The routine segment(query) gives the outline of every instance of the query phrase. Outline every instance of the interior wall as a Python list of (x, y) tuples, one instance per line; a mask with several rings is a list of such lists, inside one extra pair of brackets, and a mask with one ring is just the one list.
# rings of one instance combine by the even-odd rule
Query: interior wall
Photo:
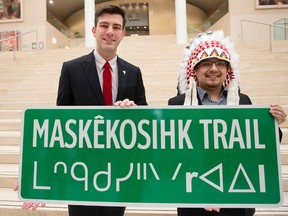
[[(157, 35), (176, 34), (176, 30), (175, 25), (176, 25), (175, 14), (175, 0), (144, 0), (149, 3), (149, 21), (150, 35)], [(187, 25), (196, 25), (200, 24), (206, 20), (207, 16), (203, 11), (196, 7), (191, 5), (187, 4)], [(73, 30), (84, 29), (85, 24), (84, 19), (84, 9), (75, 13), (66, 20), (65, 24), (68, 28)], [(134, 0), (116, 0), (118, 1), (113, 1), (97, 4), (95, 5), (96, 9), (101, 6), (105, 4), (116, 4), (138, 2)]]
[(46, 4), (46, 0), (27, 0), (23, 2), (22, 9), (23, 9), (22, 13), (23, 21), (15, 22), (8, 22), (0, 24), (0, 31), (6, 31), (15, 30), (21, 34), (26, 33), (20, 37), (20, 42), (21, 50), (32, 50), (32, 44), (41, 42), (45, 44), (46, 38)]
[(188, 30), (191, 27), (195, 26), (199, 26), (208, 18), (206, 13), (200, 9), (192, 5), (188, 4), (186, 4), (187, 18), (187, 22)]
[[(257, 9), (255, 2), (258, 0), (240, 0), (242, 1), (229, 0), (229, 13), (213, 26), (212, 25), (211, 30), (223, 30), (225, 35), (229, 35), (234, 42), (243, 40), (248, 41), (266, 41), (270, 39), (269, 26), (246, 22), (240, 20), (246, 20), (268, 24), (272, 24), (284, 18), (288, 18), (288, 8), (283, 8)], [(58, 39), (59, 44), (67, 38), (62, 38), (62, 34), (51, 26), (47, 25), (46, 16), (46, 0), (26, 0), (23, 4), (23, 21), (19, 22), (13, 22), (1, 23), (0, 27), (0, 31), (17, 31), (21, 33), (27, 33), (21, 37), (20, 45), (22, 50), (32, 50), (32, 43), (40, 43), (44, 44), (44, 48), (53, 48), (55, 45), (51, 43), (53, 37), (59, 38)], [(149, 4), (149, 11), (150, 35), (175, 34), (175, 0), (146, 0)], [(207, 18), (205, 13), (199, 9), (191, 5), (187, 5), (187, 20), (188, 26), (202, 23)], [(66, 20), (66, 24), (73, 29), (83, 29), (84, 23), (84, 9), (74, 14), (68, 19)], [(117, 4), (124, 3), (135, 2), (135, 0), (118, 0), (105, 3)], [(98, 7), (104, 4), (104, 3), (96, 5)]]
[(50, 49), (60, 48), (58, 47), (63, 43), (69, 39), (57, 29), (53, 26), (50, 23), (46, 22), (46, 32), (47, 32), (46, 36), (47, 40), (46, 41), (45, 48)]
[[(165, 4), (163, 4), (163, 0), (146, 0), (149, 4), (149, 21), (150, 35), (176, 34), (175, 25), (175, 0), (165, 0)], [(73, 29), (83, 29), (85, 24), (84, 21), (84, 9), (77, 12), (71, 16), (66, 20), (65, 19), (65, 24), (68, 28)], [(120, 0), (116, 1), (101, 3), (95, 5), (95, 10), (103, 5), (108, 4), (117, 4), (117, 5), (125, 3), (135, 2), (135, 0)]]
[(231, 34), (231, 30), (230, 25), (231, 27), (230, 18), (230, 13), (225, 14), (217, 23), (216, 23), (208, 30), (214, 31), (218, 30), (223, 31), (224, 35), (226, 36), (230, 36)]
[(175, 7), (175, 1), (173, 0), (168, 0), (164, 2), (163, 0), (158, 0), (154, 1), (150, 1), (149, 4), (149, 21), (150, 27), (149, 25), (150, 31), (150, 35), (159, 35), (172, 34), (176, 34), (176, 30)]
[[(76, 12), (65, 20), (65, 23), (64, 23), (68, 28), (69, 29), (73, 31), (78, 31), (80, 29), (84, 29), (85, 23), (84, 9), (80, 10)], [(94, 20), (94, 16), (93, 18), (90, 18)]]
[[(279, 9), (275, 8), (263, 9), (256, 9), (256, 0), (240, 0), (242, 1), (229, 0), (229, 12), (208, 30), (222, 30), (225, 35), (229, 35), (232, 41), (237, 42), (242, 40), (245, 41), (266, 41), (270, 40), (270, 34), (273, 41), (273, 31), (270, 32), (270, 28), (267, 24), (274, 25), (272, 24), (284, 18), (288, 18), (288, 7)], [(149, 13), (150, 35), (172, 34), (176, 34), (175, 23), (175, 0), (146, 0), (149, 4)], [(188, 26), (196, 26), (206, 20), (207, 16), (203, 11), (191, 5), (187, 5), (187, 22)], [(84, 28), (84, 9), (72, 15), (67, 21), (66, 24), (73, 29), (79, 29)], [(112, 1), (96, 5), (96, 8), (104, 4), (117, 4), (135, 2), (135, 0), (121, 0), (117, 1)], [(255, 22), (265, 23), (266, 25), (257, 24), (240, 20), (247, 20)]]
[[(280, 8), (277, 6), (273, 7), (275, 8), (259, 9), (256, 8), (256, 0), (240, 0), (242, 1), (229, 0), (230, 22), (231, 34), (231, 38), (235, 41), (241, 41), (243, 37), (243, 41), (270, 41), (270, 30), (269, 26), (265, 25), (259, 24), (243, 21), (240, 20), (245, 20), (267, 24), (273, 25), (276, 22), (284, 18), (288, 18), (288, 9), (287, 4), (285, 8)], [(273, 41), (273, 33), (271, 30), (272, 39)], [(242, 27), (240, 26), (242, 22)]]

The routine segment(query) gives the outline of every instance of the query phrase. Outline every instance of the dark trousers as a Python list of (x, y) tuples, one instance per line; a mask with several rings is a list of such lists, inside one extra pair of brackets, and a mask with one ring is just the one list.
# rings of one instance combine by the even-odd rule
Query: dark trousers
[(121, 207), (95, 206), (91, 206), (73, 205), (68, 205), (68, 208), (69, 216), (123, 216), (125, 211), (125, 207)]
[(177, 215), (180, 216), (253, 216), (255, 212), (255, 209), (253, 208), (226, 208), (220, 209), (220, 212), (211, 211), (213, 212), (207, 211), (203, 208), (178, 208), (177, 211)]

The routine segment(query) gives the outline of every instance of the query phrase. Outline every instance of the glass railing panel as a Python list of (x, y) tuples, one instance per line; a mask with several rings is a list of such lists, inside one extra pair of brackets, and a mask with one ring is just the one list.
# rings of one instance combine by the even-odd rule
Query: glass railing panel
[(288, 40), (288, 19), (284, 18), (285, 19), (282, 19), (274, 23), (274, 40)]
[(68, 37), (69, 37), (69, 38), (74, 36), (74, 32), (68, 29), (54, 14), (49, 11), (47, 11), (47, 22), (48, 22), (57, 29), (63, 34)]
[(210, 28), (212, 26), (226, 14), (229, 12), (229, 7), (228, 0), (226, 0), (209, 16), (203, 24), (199, 25), (195, 25), (188, 27), (188, 34), (194, 34), (197, 32), (204, 32)]

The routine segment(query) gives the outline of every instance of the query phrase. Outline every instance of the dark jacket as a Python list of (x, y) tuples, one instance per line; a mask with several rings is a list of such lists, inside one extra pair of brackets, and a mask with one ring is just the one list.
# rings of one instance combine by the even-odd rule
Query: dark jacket
[[(203, 208), (177, 208), (178, 216), (250, 216), (254, 215), (256, 209), (252, 208), (222, 208), (219, 213), (218, 213), (214, 211), (211, 212), (207, 211)], [(185, 100), (185, 94), (181, 94), (169, 99), (168, 104), (169, 105), (183, 105)], [(242, 105), (252, 105), (252, 103), (249, 97), (250, 96), (244, 95), (246, 94), (239, 93), (239, 97), (240, 99), (239, 104)], [(280, 129), (279, 128), (279, 132), (280, 142), (282, 138), (282, 133)], [(198, 100), (198, 104), (202, 106), (202, 104), (197, 93)]]
[[(93, 52), (89, 54), (67, 62), (64, 62), (62, 67), (58, 90), (57, 105), (105, 105), (104, 99), (99, 80), (98, 74), (96, 68), (95, 58)], [(143, 84), (142, 75), (139, 67), (133, 65), (118, 57), (117, 61), (118, 69), (118, 92), (116, 101), (126, 99), (133, 100), (138, 105), (147, 105), (145, 94), (145, 89)]]

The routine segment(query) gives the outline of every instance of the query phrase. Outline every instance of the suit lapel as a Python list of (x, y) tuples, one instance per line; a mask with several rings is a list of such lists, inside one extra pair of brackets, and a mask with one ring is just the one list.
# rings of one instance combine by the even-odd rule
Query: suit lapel
[(126, 85), (127, 76), (128, 76), (126, 67), (124, 61), (120, 58), (118, 56), (117, 60), (118, 70), (118, 91), (116, 99), (116, 101), (125, 99), (124, 96)]
[(94, 54), (92, 51), (82, 63), (81, 62), (83, 70), (87, 78), (91, 88), (92, 88), (94, 92), (97, 99), (101, 105), (105, 105), (104, 99), (101, 88), (97, 71), (96, 70), (96, 66)]
[[(91, 53), (87, 55), (87, 58), (83, 60), (82, 65), (83, 70), (88, 80), (90, 86), (93, 90), (95, 93), (96, 98), (100, 105), (105, 105), (104, 99), (101, 88), (97, 71), (96, 70), (96, 66), (94, 54), (92, 51)], [(125, 99), (124, 97), (125, 93), (127, 78), (127, 71), (125, 63), (122, 59), (118, 57), (117, 59), (118, 73), (118, 91), (116, 99), (116, 101)]]

